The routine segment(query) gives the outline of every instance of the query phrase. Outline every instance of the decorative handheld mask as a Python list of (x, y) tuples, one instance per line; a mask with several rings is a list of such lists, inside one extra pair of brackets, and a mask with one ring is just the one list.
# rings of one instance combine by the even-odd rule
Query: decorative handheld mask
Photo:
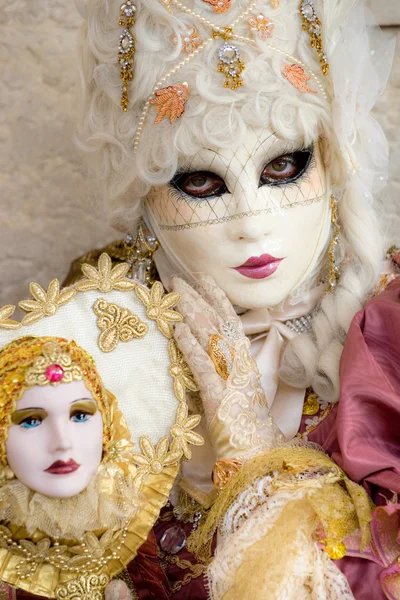
[(105, 585), (131, 561), (156, 520), (178, 473), (180, 458), (190, 458), (189, 443), (202, 444), (202, 437), (191, 430), (200, 422), (200, 417), (189, 416), (185, 398), (186, 389), (197, 389), (172, 336), (171, 322), (181, 320), (181, 316), (173, 310), (180, 298), (178, 293), (166, 294), (158, 281), (150, 290), (125, 277), (131, 266), (123, 264), (113, 267), (107, 254), (102, 254), (96, 268), (87, 264), (82, 267), (84, 277), (72, 287), (62, 291), (57, 280), (52, 281), (46, 291), (36, 283), (29, 285), (32, 298), (19, 304), (27, 313), (21, 322), (12, 319), (13, 306), (0, 307), (0, 571), (0, 581), (46, 597), (83, 600), (102, 595)]

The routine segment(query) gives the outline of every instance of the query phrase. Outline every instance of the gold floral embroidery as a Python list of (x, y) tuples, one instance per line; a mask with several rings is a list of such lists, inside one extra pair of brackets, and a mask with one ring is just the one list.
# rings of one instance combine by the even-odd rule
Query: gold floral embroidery
[(20, 308), (29, 314), (24, 317), (21, 324), (26, 325), (34, 323), (44, 317), (49, 317), (55, 315), (58, 309), (63, 305), (70, 301), (76, 294), (76, 289), (67, 289), (60, 292), (60, 285), (58, 280), (54, 279), (50, 283), (46, 292), (38, 283), (31, 283), (29, 287), (33, 300), (27, 300), (19, 303)]
[(103, 574), (99, 575), (93, 574), (89, 576), (80, 576), (76, 579), (69, 582), (63, 585), (59, 585), (56, 590), (56, 600), (103, 600), (104, 596), (104, 591), (109, 581), (109, 577)]
[(171, 125), (172, 124), (181, 117), (185, 110), (186, 103), (189, 97), (190, 92), (188, 84), (186, 82), (173, 86), (169, 86), (156, 92), (155, 97), (149, 102), (156, 107), (158, 113), (154, 123), (157, 124), (161, 123), (165, 118), (170, 120)]
[(14, 314), (16, 306), (12, 305), (6, 305), (0, 309), (0, 329), (14, 330), (20, 328), (22, 324), (17, 321), (9, 319)]
[[(82, 369), (78, 364), (73, 363), (72, 359), (69, 353), (61, 348), (58, 343), (51, 341), (43, 345), (42, 351), (42, 355), (35, 360), (31, 368), (27, 369), (25, 375), (25, 381), (28, 386), (36, 386), (34, 385), (44, 386), (50, 384), (54, 386), (58, 385), (62, 382), (64, 384), (84, 379)], [(51, 365), (55, 365), (61, 367), (63, 373), (61, 378), (55, 381), (47, 376), (46, 371)]]
[(146, 335), (148, 327), (144, 322), (140, 321), (139, 317), (131, 312), (126, 308), (122, 308), (115, 304), (108, 303), (105, 299), (98, 299), (93, 308), (94, 313), (98, 316), (97, 325), (102, 332), (99, 337), (98, 344), (102, 352), (106, 353), (111, 352), (117, 347), (119, 341), (128, 342), (135, 338), (138, 339)]
[(304, 69), (299, 65), (294, 64), (290, 65), (284, 65), (282, 68), (282, 73), (287, 80), (301, 93), (309, 93), (316, 94), (317, 92), (308, 86), (307, 83), (310, 79), (310, 76), (305, 73)]
[(183, 356), (174, 340), (170, 340), (169, 345), (169, 353), (171, 364), (169, 371), (174, 380), (174, 391), (176, 396), (180, 402), (184, 402), (187, 389), (193, 392), (198, 391), (198, 387), (188, 366), (184, 360)]
[(169, 444), (168, 437), (166, 436), (160, 439), (155, 448), (147, 436), (142, 436), (139, 443), (143, 454), (134, 453), (132, 456), (132, 460), (139, 468), (139, 470), (142, 475), (146, 475), (150, 473), (157, 474), (161, 473), (165, 466), (171, 465), (179, 461), (183, 452), (174, 450), (169, 451)]
[(198, 415), (189, 416), (188, 411), (188, 406), (184, 403), (180, 403), (177, 413), (175, 425), (171, 428), (170, 432), (173, 438), (171, 446), (172, 450), (180, 452), (186, 460), (190, 459), (192, 454), (188, 443), (198, 446), (203, 445), (204, 441), (202, 436), (192, 431), (201, 421), (201, 417)]
[(167, 338), (172, 338), (172, 328), (169, 322), (181, 322), (183, 319), (180, 314), (172, 310), (180, 301), (180, 295), (174, 292), (164, 295), (164, 290), (161, 282), (155, 282), (150, 291), (142, 286), (137, 286), (135, 290), (137, 296), (142, 302), (146, 308), (146, 316), (150, 319), (155, 321), (160, 332)]
[(83, 291), (98, 290), (103, 293), (111, 292), (112, 290), (127, 291), (134, 289), (137, 285), (131, 280), (126, 277), (131, 265), (124, 263), (112, 267), (112, 262), (108, 254), (103, 253), (98, 260), (98, 269), (88, 264), (84, 264), (81, 268), (83, 273), (87, 278), (76, 284), (75, 288), (79, 291)]

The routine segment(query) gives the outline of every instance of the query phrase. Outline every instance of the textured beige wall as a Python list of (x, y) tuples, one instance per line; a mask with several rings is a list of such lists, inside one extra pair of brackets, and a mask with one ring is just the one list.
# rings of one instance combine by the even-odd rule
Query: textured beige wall
[[(26, 295), (27, 284), (33, 279), (45, 285), (54, 274), (63, 278), (72, 259), (91, 248), (111, 241), (117, 236), (89, 210), (80, 158), (73, 146), (75, 86), (75, 43), (78, 20), (72, 0), (0, 0), (0, 269), (1, 275), (0, 304), (16, 302)], [(387, 131), (392, 147), (392, 193), (400, 197), (400, 146), (398, 132), (400, 128), (399, 94), (400, 82), (400, 50), (398, 49), (390, 87), (381, 101), (377, 114)], [(383, 22), (400, 22), (400, 0), (371, 0)], [(400, 42), (400, 28), (397, 34)]]

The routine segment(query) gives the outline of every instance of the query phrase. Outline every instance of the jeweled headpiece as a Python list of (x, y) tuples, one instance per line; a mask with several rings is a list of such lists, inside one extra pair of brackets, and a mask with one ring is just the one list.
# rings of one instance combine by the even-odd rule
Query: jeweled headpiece
[[(100, 168), (96, 175), (106, 174), (103, 190), (111, 209), (113, 221), (129, 231), (142, 209), (140, 202), (153, 187), (165, 185), (174, 178), (181, 156), (194, 157), (201, 148), (227, 147), (244, 136), (248, 127), (258, 127), (274, 133), (277, 138), (310, 144), (323, 134), (330, 144), (329, 154), (335, 164), (332, 184), (339, 189), (349, 185), (349, 178), (336, 176), (346, 170), (357, 186), (361, 184), (365, 191), (382, 187), (386, 179), (387, 157), (383, 135), (369, 113), (385, 85), (390, 70), (393, 43), (384, 38), (376, 28), (363, 0), (220, 0), (135, 0), (135, 22), (128, 32), (135, 40), (135, 77), (122, 90), (130, 95), (126, 113), (120, 109), (121, 81), (116, 51), (121, 33), (118, 17), (121, 6), (120, 0), (83, 2), (86, 43), (82, 45), (86, 105), (80, 131), (81, 143), (92, 153), (98, 151)], [(368, 144), (369, 153), (364, 151), (372, 133), (375, 141)], [(130, 38), (127, 34), (123, 44), (130, 48)]]

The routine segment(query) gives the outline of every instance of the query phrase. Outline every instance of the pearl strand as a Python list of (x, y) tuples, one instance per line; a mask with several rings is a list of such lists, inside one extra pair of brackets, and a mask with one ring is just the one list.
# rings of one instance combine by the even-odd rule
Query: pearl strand
[[(212, 29), (214, 29), (217, 31), (222, 31), (226, 28), (224, 27), (217, 26), (209, 20), (187, 7), (182, 3), (178, 0), (171, 0), (171, 3), (183, 12), (195, 18), (202, 23)], [(246, 10), (237, 17), (229, 26), (233, 28), (235, 26), (248, 16), (258, 3), (258, 0), (253, 0)]]
[(191, 53), (182, 60), (161, 79), (157, 82), (152, 91), (144, 106), (139, 120), (134, 139), (133, 148), (135, 152), (138, 148), (143, 131), (145, 122), (147, 118), (151, 105), (151, 101), (159, 90), (164, 87), (170, 78), (185, 66), (206, 47), (214, 39), (211, 37), (206, 40)]

